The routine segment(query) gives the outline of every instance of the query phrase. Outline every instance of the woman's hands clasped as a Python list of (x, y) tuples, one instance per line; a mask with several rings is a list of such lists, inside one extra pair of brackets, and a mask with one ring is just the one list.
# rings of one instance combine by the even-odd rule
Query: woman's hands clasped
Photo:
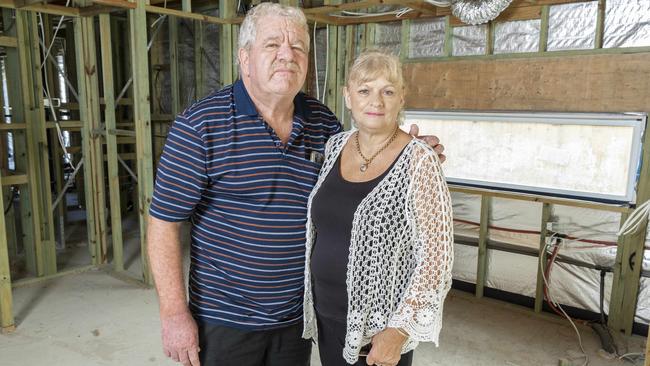
[(408, 338), (394, 328), (387, 328), (377, 334), (372, 339), (372, 347), (366, 358), (367, 365), (388, 366), (396, 366), (400, 359), (402, 347)]

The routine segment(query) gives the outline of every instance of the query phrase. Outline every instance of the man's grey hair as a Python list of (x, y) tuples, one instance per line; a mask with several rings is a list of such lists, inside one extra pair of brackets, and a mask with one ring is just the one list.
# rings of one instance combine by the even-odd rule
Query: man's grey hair
[(262, 18), (269, 16), (277, 16), (286, 18), (303, 29), (307, 39), (307, 53), (309, 50), (309, 30), (304, 12), (299, 8), (275, 3), (265, 2), (256, 6), (248, 12), (240, 28), (238, 43), (238, 48), (248, 50), (256, 38), (258, 21)]

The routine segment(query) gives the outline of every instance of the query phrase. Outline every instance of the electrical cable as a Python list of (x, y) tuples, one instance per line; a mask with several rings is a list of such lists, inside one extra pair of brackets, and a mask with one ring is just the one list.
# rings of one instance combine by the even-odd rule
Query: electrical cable
[[(598, 246), (605, 246), (614, 247), (618, 245), (616, 241), (610, 241), (591, 239), (577, 237), (565, 234), (562, 234), (562, 239), (566, 241), (568, 240), (587, 243), (594, 244)], [(506, 232), (522, 234), (540, 235), (540, 231), (534, 230), (513, 229), (511, 228), (501, 227), (493, 225), (489, 225), (488, 228), (492, 230), (502, 231)], [(455, 218), (454, 217), (453, 221), (479, 227), (481, 223)], [(588, 247), (580, 247), (580, 249), (584, 249), (593, 248), (594, 246)]]
[(550, 301), (554, 303), (561, 312), (566, 319), (568, 320), (575, 331), (577, 335), (578, 341), (579, 346), (584, 356), (585, 360), (582, 366), (586, 366), (589, 362), (589, 358), (583, 347), (581, 336), (579, 331), (577, 327), (571, 318), (566, 313), (560, 304), (554, 300), (551, 291), (548, 280), (544, 272), (543, 265), (541, 259), (539, 262), (543, 280), (544, 284), (547, 289), (548, 296)]
[[(631, 352), (633, 353), (628, 353), (621, 355), (617, 357), (620, 361), (620, 359), (624, 359), (635, 364), (636, 364), (637, 361), (641, 361), (645, 360), (645, 354), (641, 352)], [(636, 356), (636, 359), (631, 358)]]
[(347, 18), (368, 18), (380, 16), (394, 15), (398, 18), (412, 11), (413, 9), (406, 7), (404, 7), (399, 9), (391, 11), (384, 12), (370, 13), (366, 13), (347, 11), (343, 11), (339, 14), (328, 14), (331, 16)]
[(15, 199), (16, 198), (16, 194), (15, 190), (13, 186), (10, 186), (10, 194), (8, 200), (7, 198), (8, 203), (8, 207), (5, 209), (4, 210), (4, 215), (7, 215), (9, 212), (13, 207), (13, 202)]
[[(550, 278), (551, 269), (554, 262), (557, 256), (559, 250), (559, 246), (555, 245), (550, 259), (549, 257), (544, 271), (546, 278)], [(557, 308), (550, 299), (550, 297), (548, 294), (548, 287), (544, 285), (543, 290), (546, 301), (550, 308), (558, 315), (563, 316), (561, 312)]]
[[(59, 22), (56, 28), (52, 37), (52, 40), (46, 51), (44, 55), (43, 61), (40, 67), (42, 69), (46, 63), (48, 57), (50, 53), (58, 32), (59, 31), (65, 16), (61, 16), (59, 20)], [(65, 8), (69, 6), (70, 0), (66, 0)], [(39, 11), (39, 17), (41, 17), (41, 13)], [(42, 22), (42, 17), (41, 20)], [(41, 26), (42, 28), (42, 23)]]
[[(115, 108), (117, 109), (119, 106), (119, 102), (127, 91), (133, 82), (133, 76), (131, 76), (124, 87), (122, 89), (120, 93), (115, 100)], [(148, 52), (151, 48), (154, 40), (157, 35), (162, 27), (162, 23), (156, 27), (152, 33), (151, 38), (148, 43), (147, 46), (147, 50)], [(160, 18), (165, 18), (168, 16), (166, 15), (162, 15), (164, 16)]]
[[(63, 135), (53, 102), (51, 96), (49, 89), (49, 85), (48, 78), (47, 77), (43, 78), (43, 85), (44, 86), (43, 90), (48, 101), (49, 106), (55, 125), (57, 131), (57, 135), (59, 143), (64, 153), (64, 156), (68, 156), (69, 154), (66, 147)], [(47, 76), (46, 61), (52, 46), (53, 46), (56, 35), (60, 26), (62, 22), (63, 17), (61, 17), (59, 24), (55, 30), (54, 34), (47, 53), (43, 53), (43, 56), (44, 60), (41, 66)], [(38, 12), (38, 16), (40, 20), (39, 23), (42, 38), (45, 39), (45, 35), (44, 22), (42, 17), (42, 13)], [(72, 169), (76, 169), (74, 163), (70, 160), (68, 163), (71, 165)], [(67, 1), (66, 6), (68, 5), (70, 0)], [(43, 52), (46, 50), (41, 50)]]

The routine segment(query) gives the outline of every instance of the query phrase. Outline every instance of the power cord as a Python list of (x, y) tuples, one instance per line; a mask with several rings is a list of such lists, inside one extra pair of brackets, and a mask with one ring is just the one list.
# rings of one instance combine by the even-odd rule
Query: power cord
[[(581, 335), (577, 327), (571, 318), (567, 314), (559, 303), (554, 300), (549, 282), (545, 273), (542, 261), (539, 261), (540, 269), (542, 275), (544, 284), (547, 290), (547, 295), (548, 299), (562, 314), (569, 322), (575, 331), (578, 341), (579, 346), (585, 360), (582, 366), (587, 366), (589, 363), (589, 358), (583, 347)], [(559, 250), (559, 245), (553, 240), (555, 233), (549, 238), (551, 239), (544, 250), (546, 251), (550, 245), (557, 245)]]

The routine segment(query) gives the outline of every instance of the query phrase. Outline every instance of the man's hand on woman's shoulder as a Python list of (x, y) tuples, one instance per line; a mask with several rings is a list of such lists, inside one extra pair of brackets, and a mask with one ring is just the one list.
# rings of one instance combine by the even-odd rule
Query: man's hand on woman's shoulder
[(415, 124), (411, 124), (409, 134), (416, 138), (420, 139), (426, 142), (430, 146), (431, 146), (438, 155), (440, 162), (443, 164), (447, 157), (443, 154), (444, 150), (444, 146), (440, 142), (439, 137), (432, 135), (419, 136), (419, 127)]

